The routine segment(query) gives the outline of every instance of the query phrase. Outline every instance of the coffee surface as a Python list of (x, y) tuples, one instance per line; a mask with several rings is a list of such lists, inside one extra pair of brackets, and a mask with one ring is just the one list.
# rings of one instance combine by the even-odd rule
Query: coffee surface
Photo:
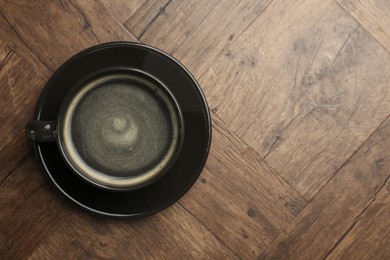
[(64, 123), (64, 141), (66, 153), (72, 165), (88, 179), (103, 185), (113, 187), (124, 187), (139, 184), (153, 177), (161, 171), (173, 156), (179, 137), (178, 117), (172, 100), (166, 92), (162, 90), (160, 86), (149, 80), (139, 76), (126, 73), (117, 73), (96, 78), (88, 83), (77, 93), (68, 107)]

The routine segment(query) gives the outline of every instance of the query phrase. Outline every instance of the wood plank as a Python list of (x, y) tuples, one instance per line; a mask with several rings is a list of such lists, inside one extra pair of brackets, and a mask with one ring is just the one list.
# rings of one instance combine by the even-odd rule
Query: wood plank
[(0, 187), (0, 224), (0, 259), (25, 259), (33, 250), (38, 242), (47, 236), (52, 232), (68, 213), (68, 203), (63, 198), (59, 196), (59, 192), (54, 190), (48, 178), (44, 175), (35, 158), (31, 154), (22, 165), (14, 170), (6, 179), (1, 182)]
[(32, 66), (43, 78), (48, 79), (52, 72), (50, 70), (39, 58), (34, 52), (31, 48), (20, 36), (17, 32), (7, 20), (0, 10), (0, 29), (1, 41), (8, 46), (12, 50), (17, 53), (21, 58), (25, 60), (32, 65)]
[[(0, 257), (6, 259), (22, 259), (33, 253), (31, 259), (51, 258), (60, 255), (68, 257), (100, 257), (104, 258), (133, 256), (137, 258), (175, 258), (181, 256), (187, 256), (191, 258), (226, 259), (233, 259), (237, 257), (227, 248), (209, 231), (183, 208), (177, 204), (158, 214), (145, 218), (133, 221), (121, 220), (114, 220), (96, 216), (92, 216), (70, 204), (52, 185), (37, 163), (35, 158), (29, 156), (23, 164), (14, 171), (0, 184), (0, 207), (7, 210), (0, 211), (0, 222), (8, 224), (0, 226)], [(117, 244), (117, 240), (122, 242)]]
[(390, 11), (390, 2), (386, 0), (336, 0), (340, 5), (362, 25), (372, 36), (376, 39), (390, 52), (390, 21), (389, 17)]
[(144, 0), (134, 0), (130, 1), (122, 0), (110, 0), (112, 1), (99, 0), (99, 1), (104, 7), (107, 11), (111, 13), (114, 18), (120, 23), (123, 24), (138, 11), (142, 7), (147, 3), (152, 1)]
[[(375, 133), (355, 154), (338, 173), (313, 199), (301, 212), (286, 229), (259, 258), (262, 259), (324, 259), (331, 251), (334, 246), (342, 239), (345, 232), (358, 222), (366, 210), (365, 207), (374, 201), (377, 194), (383, 188), (390, 177), (390, 164), (388, 158), (390, 151), (390, 118), (388, 118)], [(386, 232), (381, 234), (381, 239), (386, 239)], [(356, 254), (357, 258), (361, 259), (362, 255)], [(382, 230), (387, 226), (381, 226)], [(368, 225), (364, 227), (371, 229)]]
[(0, 42), (0, 66), (2, 66), (2, 65), (9, 57), (12, 53), (12, 50), (5, 44), (1, 41)]
[[(356, 224), (352, 229), (329, 256), (329, 259), (390, 259), (390, 227), (390, 184), (389, 179), (378, 190), (377, 195), (373, 197), (369, 204), (362, 213), (356, 220)], [(377, 167), (382, 167), (384, 162), (379, 162)]]
[(248, 25), (250, 25), (264, 10), (272, 0), (249, 1), (233, 0), (215, 0), (187, 1), (173, 0), (165, 4), (161, 3), (157, 9), (153, 6), (153, 11), (143, 8), (139, 9), (140, 13), (130, 19), (126, 24), (127, 28), (134, 33), (143, 42), (157, 47), (171, 54), (191, 70), (190, 71), (199, 78), (211, 65), (224, 49), (234, 41)]
[(313, 197), (353, 153), (372, 133), (390, 112), (390, 70), (390, 55), (333, 1), (311, 0), (289, 1), (273, 1), (266, 10), (237, 40), (200, 80), (201, 84), (206, 90), (206, 96), (211, 96), (210, 105), (219, 117), (246, 143), (256, 149), (267, 162), (302, 194), (309, 199)]
[(124, 24), (135, 36), (138, 40), (143, 34), (148, 27), (157, 17), (165, 12), (165, 7), (170, 4), (171, 0), (146, 0), (141, 9), (140, 7), (133, 15), (129, 16), (128, 20)]
[(218, 118), (213, 116), (213, 142), (206, 166), (200, 178), (187, 194), (180, 200), (180, 204), (194, 215), (240, 257), (245, 258), (252, 258), (264, 250), (294, 218), (306, 203), (297, 192), (292, 189), (274, 172), (261, 160), (256, 152), (249, 148), (233, 135), (229, 131)]
[(48, 1), (41, 0), (29, 3), (24, 1), (12, 2), (0, 2), (0, 10), (20, 36), (47, 67), (53, 70), (60, 66), (66, 60), (76, 53), (95, 44), (111, 41), (125, 40), (132, 41), (136, 40), (129, 32), (110, 15), (100, 3), (91, 0), (85, 1)]
[[(259, 159), (256, 153), (231, 135), (224, 136), (227, 131), (219, 120), (215, 118), (214, 143), (207, 166), (200, 179), (185, 197), (180, 200), (180, 205), (176, 204), (156, 215), (130, 222), (126, 221), (112, 221), (98, 217), (87, 217), (76, 214), (66, 220), (52, 236), (46, 238), (37, 248), (31, 258), (36, 259), (66, 254), (73, 258), (98, 257), (104, 258), (133, 256), (137, 258), (173, 258), (178, 257), (203, 258), (214, 258), (235, 257), (221, 245), (225, 244), (240, 256), (256, 255), (264, 249), (296, 215), (305, 204), (304, 200)], [(239, 174), (243, 177), (234, 183), (234, 177)], [(210, 234), (216, 234), (217, 240)], [(195, 218), (188, 214), (187, 210), (192, 214)], [(115, 241), (109, 237), (115, 236)]]
[(131, 31), (135, 31), (138, 39), (144, 42), (152, 42), (164, 47), (164, 50), (172, 53), (182, 46), (183, 43), (190, 34), (194, 32), (220, 1), (221, 0), (203, 1), (190, 0), (188, 1), (174, 1), (160, 2), (148, 1), (154, 4), (147, 7), (148, 8), (140, 8), (136, 15), (132, 16), (126, 23), (126, 25)]
[(52, 235), (41, 242), (29, 259), (52, 259), (58, 256), (65, 256), (69, 259), (171, 259), (235, 259), (236, 257), (214, 237), (215, 236), (179, 205), (175, 204), (169, 208), (152, 216), (141, 219), (129, 221), (125, 220), (114, 220), (93, 216), (87, 216), (79, 214), (74, 214), (64, 221)]
[[(9, 172), (14, 168), (16, 164), (26, 156), (32, 148), (30, 143), (27, 139), (25, 133), (25, 127), (28, 121), (32, 120), (37, 100), (41, 90), (46, 82), (32, 69), (31, 65), (19, 57), (19, 55), (11, 51), (9, 51), (2, 62), (0, 62), (0, 84), (1, 88), (0, 95), (1, 102), (0, 103), (0, 134), (2, 142), (0, 144), (0, 183), (4, 180)], [(0, 49), (5, 49), (10, 49), (3, 44)]]

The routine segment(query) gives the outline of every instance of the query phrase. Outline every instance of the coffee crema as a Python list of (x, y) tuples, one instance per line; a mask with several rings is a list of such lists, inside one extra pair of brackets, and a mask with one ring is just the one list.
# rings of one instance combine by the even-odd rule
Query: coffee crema
[(74, 96), (65, 111), (62, 127), (59, 132), (62, 148), (69, 164), (84, 178), (102, 186), (115, 189), (127, 189), (141, 184), (151, 179), (161, 173), (171, 161), (179, 144), (181, 127), (179, 113), (173, 98), (161, 85), (144, 75), (127, 71), (118, 71), (97, 76), (85, 84)]

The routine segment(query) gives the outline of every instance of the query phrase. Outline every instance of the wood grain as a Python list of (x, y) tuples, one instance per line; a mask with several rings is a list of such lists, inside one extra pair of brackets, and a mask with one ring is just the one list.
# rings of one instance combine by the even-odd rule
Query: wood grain
[(59, 197), (59, 192), (54, 190), (48, 178), (42, 173), (42, 169), (37, 165), (36, 158), (30, 155), (21, 166), (17, 167), (6, 179), (1, 182), (0, 189), (0, 224), (0, 259), (25, 259), (34, 249), (38, 242), (48, 236), (68, 214), (68, 204), (63, 197)]
[[(160, 14), (164, 14), (166, 6), (172, 1), (169, 0), (146, 0), (141, 9), (140, 7), (134, 14), (130, 15), (125, 23), (124, 23), (126, 27), (130, 29), (133, 34), (138, 38), (143, 35), (150, 25)], [(127, 2), (127, 5), (131, 5), (131, 3)]]
[(390, 10), (390, 2), (386, 0), (336, 0), (340, 5), (362, 25), (369, 33), (383, 45), (386, 49), (390, 51), (390, 20), (389, 16)]
[[(182, 1), (174, 0), (116, 0), (12, 1), (0, 0), (0, 209), (0, 259), (129, 259), (295, 259), (390, 259), (390, 233), (388, 228), (390, 216), (390, 117), (390, 33), (389, 28), (390, 6), (386, 0), (261, 0), (257, 1), (243, 0)], [(66, 199), (51, 183), (32, 154), (31, 146), (25, 138), (24, 127), (32, 117), (40, 91), (53, 72), (69, 57), (86, 48), (99, 43), (122, 40), (138, 41), (155, 46), (171, 54), (189, 68), (201, 84), (212, 110), (213, 136), (211, 152), (204, 171), (189, 192), (176, 203), (162, 212), (138, 220), (123, 220), (104, 218), (89, 214)]]
[[(131, 17), (126, 24), (130, 31), (136, 31), (135, 35), (143, 42), (160, 48), (176, 57), (181, 62), (188, 67), (195, 76), (200, 77), (211, 65), (224, 49), (234, 41), (241, 33), (249, 25), (264, 11), (271, 0), (252, 1), (230, 0), (217, 0), (187, 1), (173, 0), (169, 2), (161, 2), (160, 7), (156, 9), (154, 4), (152, 10), (157, 10), (157, 12), (149, 9), (139, 9), (139, 13), (135, 17)], [(139, 24), (135, 22), (139, 16), (147, 18), (147, 22)], [(149, 15), (151, 11), (154, 15)]]
[[(13, 2), (0, 2), (0, 10), (20, 36), (33, 52), (40, 57), (41, 61), (47, 65), (52, 71), (57, 68), (68, 58), (78, 52), (86, 48), (103, 42), (123, 40), (134, 41), (135, 39), (130, 33), (109, 14), (103, 15), (95, 15), (105, 12), (104, 6), (97, 2), (91, 0), (83, 1), (41, 1), (27, 2), (23, 1)], [(36, 26), (29, 26), (33, 24)]]
[(31, 146), (27, 140), (24, 130), (27, 122), (32, 120), (35, 107), (39, 94), (44, 85), (44, 80), (32, 69), (31, 65), (22, 59), (8, 47), (0, 42), (0, 84), (1, 88), (0, 95), (0, 125), (1, 140), (0, 147), (0, 185), (9, 173), (31, 150)]
[(12, 53), (12, 51), (7, 45), (0, 41), (0, 65), (2, 66), (7, 60)]
[(140, 9), (143, 10), (145, 9), (145, 5), (150, 3), (152, 1), (144, 0), (134, 0), (130, 1), (122, 0), (110, 0), (112, 1), (99, 0), (99, 1), (104, 7), (104, 12), (107, 12), (112, 14), (113, 18), (117, 20), (120, 24), (123, 24)]
[(214, 128), (213, 137), (213, 144), (208, 161), (200, 179), (180, 202), (183, 206), (195, 216), (206, 226), (215, 233), (217, 237), (242, 258), (253, 257), (257, 255), (269, 245), (306, 204), (302, 197), (290, 187), (260, 159), (257, 153), (245, 145), (233, 135), (229, 131), (215, 115), (213, 121)]
[(267, 9), (240, 37), (208, 71), (200, 80), (206, 91), (207, 95), (213, 97), (210, 101), (211, 107), (222, 120), (245, 142), (256, 149), (276, 171), (308, 199), (313, 197), (355, 151), (372, 133), (390, 112), (390, 95), (388, 91), (390, 83), (390, 55), (333, 1), (274, 1)]
[[(220, 0), (206, 1), (177, 1), (173, 0), (166, 3), (162, 2), (157, 2), (160, 7), (157, 11), (156, 8), (140, 9), (138, 14), (133, 16), (126, 22), (126, 26), (132, 31), (136, 31), (139, 39), (145, 42), (152, 42), (160, 46), (168, 47), (167, 52), (173, 53), (179, 49), (186, 40), (208, 16), (213, 10)], [(135, 22), (138, 20), (141, 15), (145, 21), (146, 25)], [(147, 16), (153, 12), (153, 16), (149, 17)], [(172, 26), (173, 23), (177, 26)]]
[(162, 212), (143, 219), (129, 221), (123, 220), (113, 220), (82, 214), (74, 214), (64, 221), (53, 234), (40, 244), (29, 259), (55, 258), (60, 255), (73, 259), (89, 259), (93, 258), (104, 259), (183, 259), (236, 259), (235, 255), (228, 250), (200, 223), (177, 204)]
[(18, 33), (15, 29), (9, 22), (6, 17), (2, 13), (0, 8), (0, 27), (1, 41), (8, 46), (12, 50), (17, 53), (23, 59), (30, 63), (37, 73), (47, 80), (52, 72), (40, 59), (36, 54)]
[[(281, 235), (272, 244), (265, 253), (261, 255), (260, 259), (324, 259), (334, 248), (348, 231), (352, 227), (364, 217), (378, 194), (385, 186), (389, 179), (390, 173), (389, 153), (390, 151), (390, 119), (388, 118), (381, 126), (379, 130), (365, 143), (340, 171), (304, 209), (292, 222)], [(388, 241), (385, 235), (387, 231), (379, 237)], [(363, 254), (355, 254), (356, 258), (360, 259)], [(380, 255), (380, 252), (372, 252), (369, 254)], [(371, 229), (367, 225), (366, 228)], [(382, 228), (386, 229), (385, 225)], [(380, 251), (380, 248), (375, 248)]]
[[(346, 235), (345, 237), (335, 249), (327, 258), (332, 259), (390, 259), (390, 249), (389, 245), (390, 237), (390, 217), (390, 185), (389, 178), (378, 189), (377, 195), (372, 198), (368, 205), (363, 209), (367, 209), (361, 213), (357, 219), (356, 224)], [(384, 162), (379, 162), (378, 166), (382, 167)]]

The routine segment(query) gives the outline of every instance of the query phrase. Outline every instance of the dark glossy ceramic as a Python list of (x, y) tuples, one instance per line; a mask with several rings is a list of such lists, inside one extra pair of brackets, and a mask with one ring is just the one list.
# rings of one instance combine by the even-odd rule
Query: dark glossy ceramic
[[(74, 173), (87, 182), (101, 188), (113, 191), (125, 191), (134, 190), (149, 185), (159, 179), (167, 172), (168, 172), (179, 156), (182, 145), (182, 138), (184, 135), (184, 124), (182, 114), (179, 106), (174, 96), (169, 89), (156, 78), (148, 73), (133, 68), (116, 66), (102, 69), (88, 75), (75, 85), (70, 88), (66, 96), (61, 103), (61, 107), (59, 111), (57, 121), (34, 121), (29, 123), (26, 130), (29, 139), (39, 143), (46, 142), (56, 142), (60, 152), (64, 160)], [(86, 175), (79, 171), (75, 162), (72, 161), (67, 155), (63, 138), (64, 120), (67, 108), (72, 101), (75, 94), (88, 82), (97, 77), (101, 77), (103, 75), (112, 75), (118, 73), (133, 75), (146, 79), (151, 82), (165, 93), (174, 107), (177, 116), (179, 128), (179, 139), (173, 156), (160, 172), (155, 176), (139, 184), (120, 187), (111, 186), (108, 184), (102, 184), (95, 182)], [(49, 125), (48, 130), (44, 127)], [(111, 156), (108, 153), (107, 156)]]
[(36, 153), (46, 172), (58, 189), (65, 195), (80, 206), (90, 211), (107, 216), (118, 217), (135, 217), (144, 216), (158, 211), (172, 204), (185, 194), (197, 179), (203, 168), (207, 158), (211, 142), (211, 125), (210, 116), (206, 101), (199, 86), (195, 80), (184, 66), (165, 53), (152, 47), (137, 43), (121, 42), (113, 42), (92, 47), (74, 56), (57, 70), (47, 84), (42, 93), (38, 103), (34, 120), (43, 121), (56, 121), (64, 98), (72, 88), (86, 76), (109, 67), (124, 67), (144, 71), (155, 77), (165, 85), (175, 98), (181, 110), (185, 131), (183, 136), (181, 149), (174, 163), (166, 174), (151, 184), (136, 190), (121, 192), (114, 192), (96, 187), (87, 183), (74, 174), (63, 159), (56, 143), (34, 143)]

